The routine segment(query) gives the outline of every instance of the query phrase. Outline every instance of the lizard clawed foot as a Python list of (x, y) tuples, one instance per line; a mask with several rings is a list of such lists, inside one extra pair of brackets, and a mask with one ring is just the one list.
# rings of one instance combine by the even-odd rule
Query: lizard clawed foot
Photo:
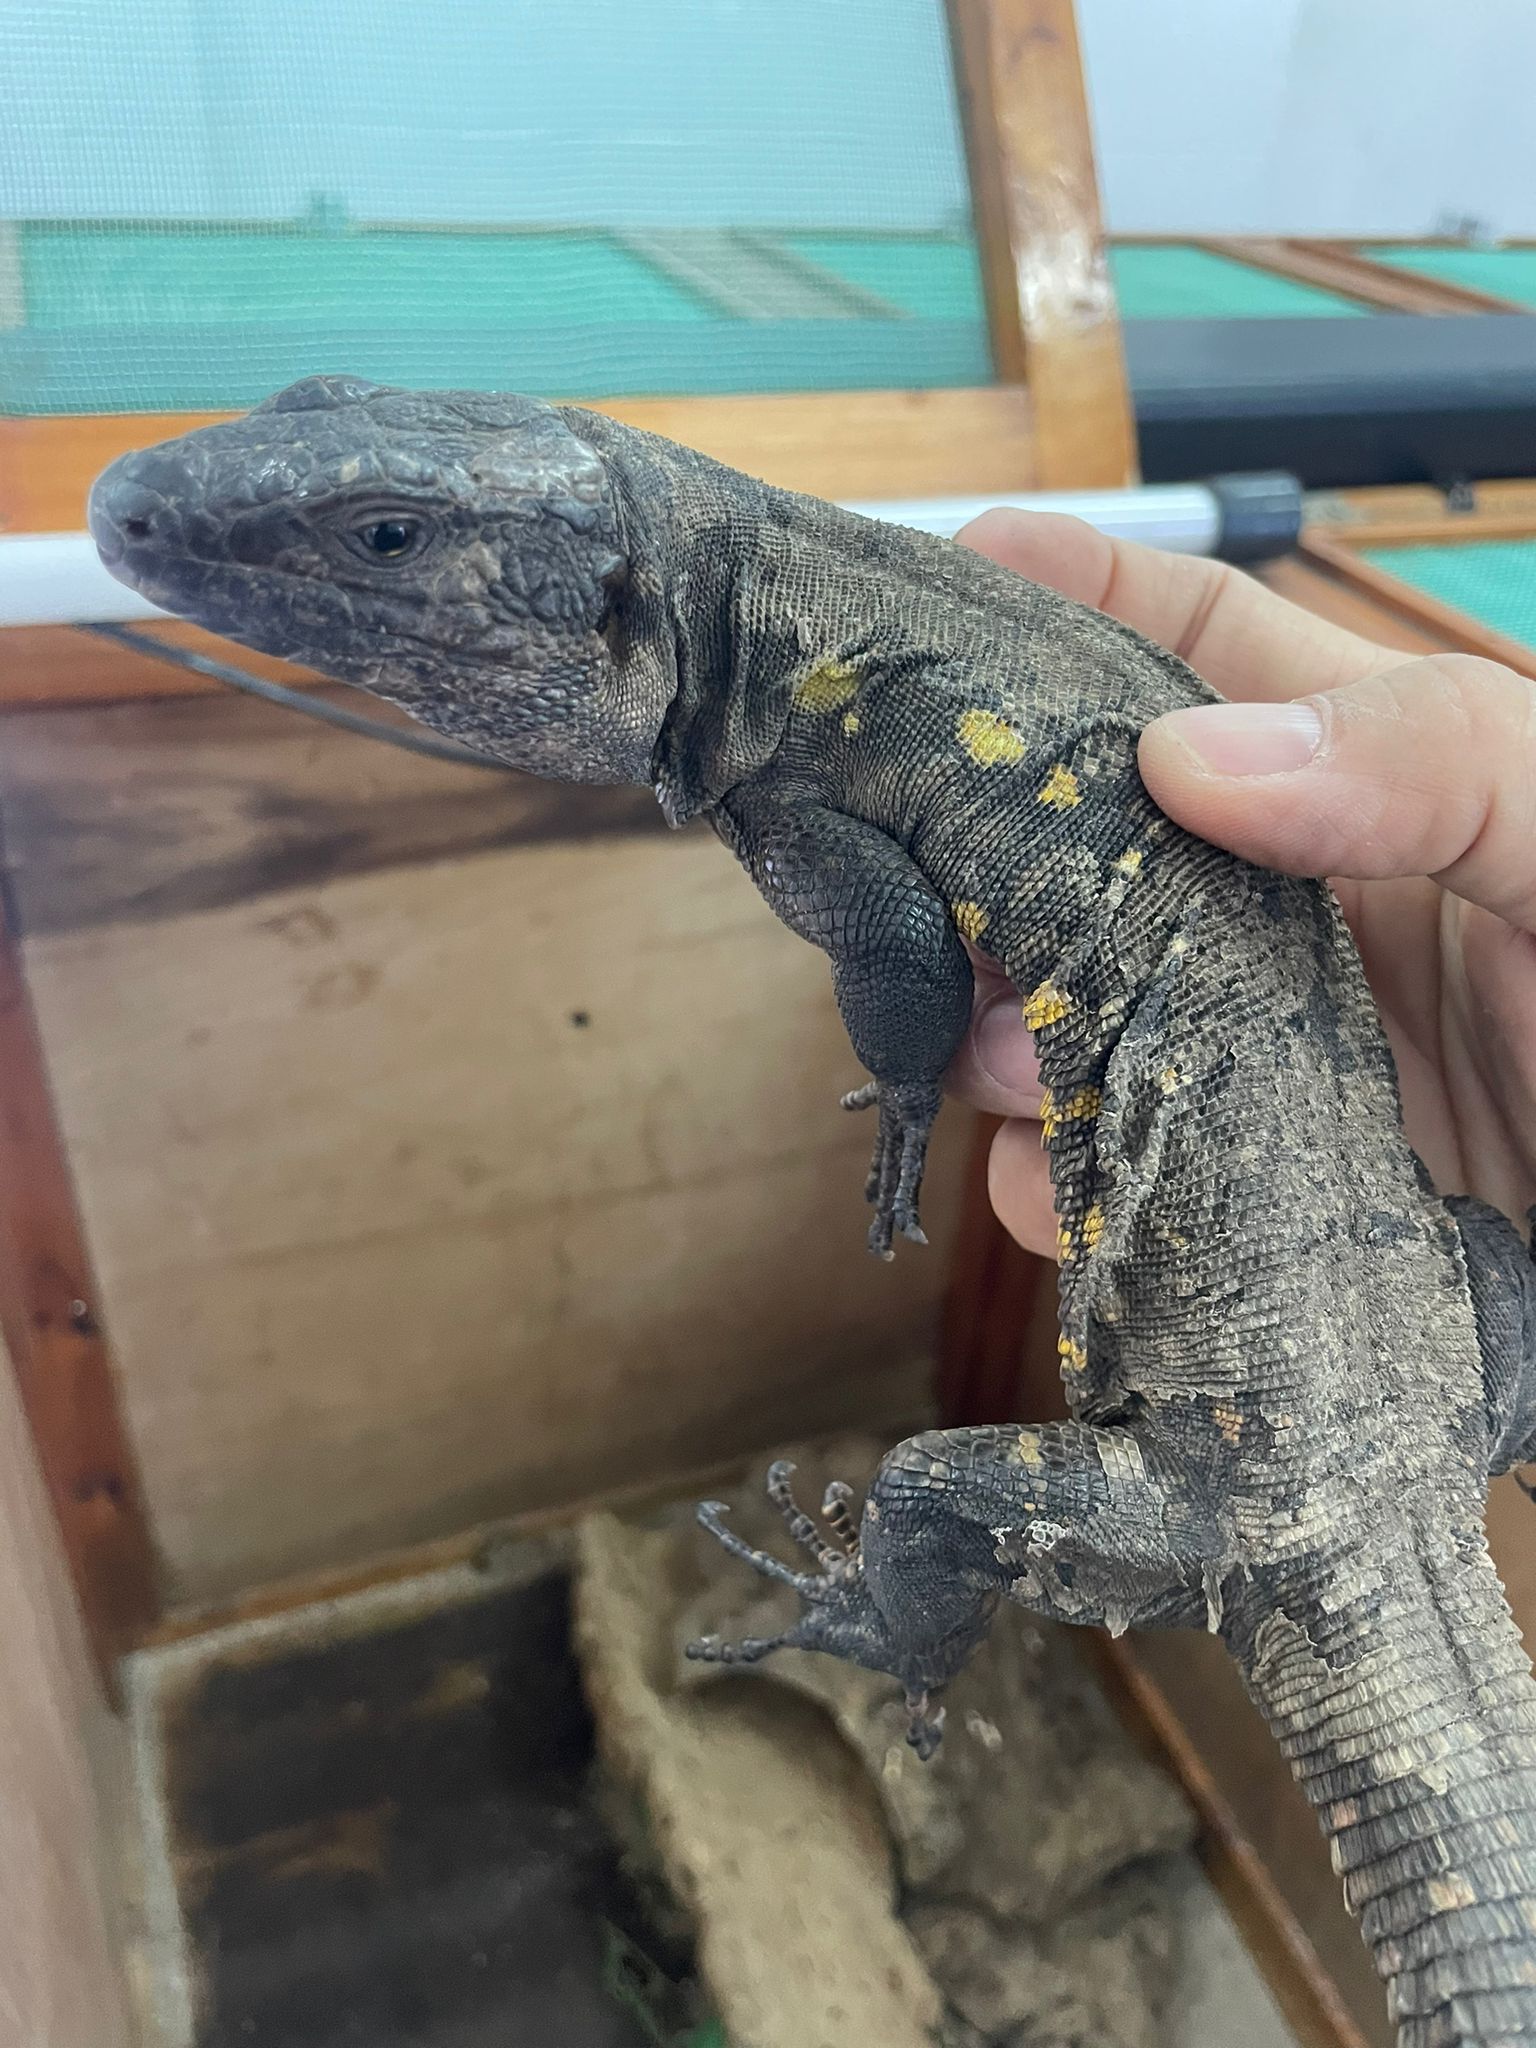
[(930, 1759), (940, 1746), (944, 1716), (937, 1695), (974, 1646), (951, 1631), (907, 1645), (875, 1605), (865, 1574), (860, 1532), (850, 1509), (852, 1489), (836, 1480), (826, 1489), (819, 1521), (797, 1503), (791, 1485), (794, 1466), (780, 1460), (767, 1473), (767, 1491), (796, 1543), (814, 1558), (819, 1570), (799, 1573), (769, 1552), (749, 1546), (725, 1524), (725, 1504), (706, 1501), (697, 1508), (698, 1521), (726, 1550), (762, 1576), (793, 1589), (802, 1605), (798, 1618), (778, 1635), (727, 1641), (711, 1634), (684, 1646), (688, 1659), (720, 1666), (750, 1665), (785, 1647), (824, 1652), (897, 1678), (905, 1691), (908, 1742), (922, 1761)]
[(869, 1229), (869, 1248), (885, 1261), (893, 1257), (892, 1241), (895, 1232), (920, 1245), (928, 1242), (918, 1219), (918, 1201), (928, 1141), (942, 1098), (937, 1086), (898, 1086), (872, 1081), (840, 1098), (843, 1109), (856, 1111), (877, 1105), (880, 1121), (864, 1195), (876, 1212)]
[[(776, 1461), (768, 1471), (766, 1489), (795, 1541), (815, 1559), (821, 1570), (812, 1574), (794, 1571), (770, 1553), (750, 1546), (725, 1525), (726, 1504), (714, 1501), (699, 1503), (697, 1521), (732, 1555), (761, 1575), (791, 1588), (810, 1609), (826, 1608), (861, 1574), (857, 1529), (848, 1508), (853, 1489), (836, 1480), (827, 1489), (822, 1507), (828, 1533), (796, 1502), (791, 1483), (795, 1467), (787, 1461)], [(815, 1646), (805, 1639), (807, 1615), (776, 1638), (745, 1638), (732, 1644), (712, 1635), (687, 1643), (684, 1654), (691, 1660), (728, 1665), (755, 1662), (777, 1648), (794, 1645)]]

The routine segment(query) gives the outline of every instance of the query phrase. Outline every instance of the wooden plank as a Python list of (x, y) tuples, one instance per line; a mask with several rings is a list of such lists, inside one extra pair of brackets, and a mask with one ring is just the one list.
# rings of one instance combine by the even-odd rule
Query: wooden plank
[(1486, 539), (1524, 538), (1536, 533), (1536, 480), (1500, 479), (1474, 483), (1470, 505), (1452, 507), (1443, 492), (1426, 485), (1375, 486), (1313, 495), (1307, 505), (1307, 532), (1357, 546)]
[[(1038, 487), (1042, 482), (1034, 458), (1030, 407), (1017, 389), (990, 388), (645, 398), (595, 402), (591, 409), (681, 441), (777, 485), (832, 498), (863, 499)], [(99, 415), (38, 419), (0, 418), (0, 532), (74, 531), (83, 527), (85, 498), (94, 476), (118, 455), (231, 415)]]
[(903, 392), (845, 392), (603, 400), (591, 409), (679, 441), (775, 485), (837, 500), (861, 500), (1046, 487), (1035, 451), (1036, 415), (1022, 392), (1004, 387)]
[(0, 1321), (87, 1631), (104, 1678), (111, 1684), (115, 1660), (158, 1611), (156, 1576), (139, 1476), (119, 1417), (113, 1361), (103, 1329), (103, 1300), (91, 1266), (51, 1096), (37, 1026), (21, 966), (10, 901), (0, 890)]
[(1498, 661), (1524, 675), (1536, 678), (1536, 652), (1360, 557), (1356, 549), (1324, 535), (1303, 535), (1301, 551), (1307, 560), (1372, 597), (1377, 603), (1440, 636), (1447, 646)]
[(60, 532), (84, 529), (85, 503), (90, 484), (103, 467), (125, 453), (230, 416), (216, 413), (91, 415), (33, 418), (0, 416), (0, 532)]
[[(490, 819), (492, 781), (320, 730), (220, 744), (212, 725), (266, 715), (235, 699), (14, 715), (0, 759), (18, 819), (10, 853), (31, 981), (82, 1208), (110, 1303), (122, 1393), (173, 1598), (196, 1602), (624, 1484), (655, 1482), (786, 1433), (916, 1408), (929, 1384), (945, 1254), (915, 1252), (886, 1268), (862, 1255), (867, 1126), (834, 1106), (856, 1074), (820, 958), (769, 918), (750, 883), (706, 833), (669, 834), (646, 821), (609, 840)], [(968, 1118), (946, 1114), (925, 1209), (936, 1247), (948, 1244)]]
[(1002, 381), (1027, 387), (1033, 411), (1037, 475), (1041, 489), (1118, 486), (1136, 479), (1135, 434), (1116, 307), (1103, 241), (1082, 67), (1072, 0), (949, 0), (949, 13), (995, 368)]
[[(76, 629), (15, 627), (0, 631), (0, 713), (46, 706), (82, 706), (127, 700), (228, 694), (226, 686)], [(186, 647), (295, 687), (309, 687), (318, 680), (313, 674), (181, 623), (154, 621), (146, 629), (171, 644)], [(370, 700), (365, 705), (370, 715), (389, 714)]]
[(1528, 309), (1485, 293), (1372, 261), (1348, 245), (1303, 238), (1200, 238), (1195, 245), (1217, 255), (1327, 290), (1379, 310), (1424, 315), (1462, 315), (1476, 313), (1517, 313)]
[(111, 1906), (127, 1775), (126, 1732), (107, 1708), (95, 1676), (14, 1382), (0, 1346), (0, 1640), (5, 1661), (0, 1705), (0, 1883), (0, 2032), (9, 2048), (125, 2048), (140, 2037), (130, 2021)]
[(128, 922), (156, 922), (263, 900), (306, 881), (313, 883), (542, 844), (667, 835), (654, 795), (646, 788), (582, 788), (433, 761), (304, 719), (279, 707), (226, 692), (217, 697), (11, 714), (0, 753), (0, 803), (9, 822), (9, 870), (29, 938)]
[(1453, 638), (1384, 608), (1375, 598), (1311, 564), (1297, 554), (1259, 568), (1256, 578), (1278, 595), (1351, 632), (1411, 655), (1443, 651), (1455, 645)]

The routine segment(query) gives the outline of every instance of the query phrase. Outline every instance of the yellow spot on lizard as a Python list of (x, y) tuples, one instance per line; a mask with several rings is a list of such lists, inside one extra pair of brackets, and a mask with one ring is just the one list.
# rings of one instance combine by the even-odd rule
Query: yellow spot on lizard
[(1087, 1355), (1085, 1347), (1063, 1334), (1058, 1339), (1058, 1354), (1070, 1370), (1079, 1372), (1085, 1369), (1087, 1364)]
[(1221, 1433), (1229, 1444), (1236, 1445), (1240, 1437), (1242, 1426), (1242, 1417), (1240, 1411), (1229, 1404), (1216, 1402), (1212, 1409), (1212, 1415)]
[(1057, 1236), (1057, 1253), (1059, 1261), (1064, 1264), (1072, 1262), (1075, 1257), (1075, 1247), (1070, 1233), (1065, 1226), (1058, 1225)]
[(824, 714), (841, 708), (856, 694), (860, 680), (858, 669), (848, 663), (827, 658), (813, 666), (794, 688), (793, 701), (798, 708), (813, 714)]
[(1083, 1220), (1081, 1233), (1083, 1245), (1090, 1251), (1096, 1247), (1102, 1235), (1104, 1220), (1101, 1204), (1095, 1202), (1086, 1213)]
[(1054, 1138), (1065, 1123), (1073, 1121), (1087, 1121), (1098, 1115), (1101, 1104), (1101, 1091), (1092, 1085), (1079, 1088), (1063, 1102), (1058, 1104), (1050, 1088), (1043, 1090), (1040, 1112), (1046, 1140)]
[(1072, 1006), (1070, 997), (1052, 982), (1048, 980), (1038, 985), (1024, 1003), (1022, 1014), (1026, 1026), (1032, 1031), (1038, 1031), (1058, 1022), (1069, 1013)]
[(1038, 1434), (1033, 1430), (1023, 1430), (1016, 1441), (1021, 1462), (1037, 1470), (1044, 1462), (1038, 1439)]
[(1077, 776), (1063, 764), (1057, 763), (1052, 768), (1049, 776), (1037, 794), (1037, 802), (1065, 811), (1076, 806), (1082, 802), (1082, 792)]
[(1159, 1085), (1162, 1093), (1166, 1096), (1171, 1096), (1183, 1085), (1185, 1077), (1177, 1066), (1171, 1064), (1163, 1069), (1159, 1075)]
[(855, 737), (861, 729), (861, 722), (857, 714), (850, 711), (845, 713), (842, 720), (842, 730), (847, 737)]
[(1143, 862), (1143, 853), (1134, 847), (1128, 849), (1115, 861), (1114, 866), (1118, 872), (1129, 877), (1138, 874)]
[(979, 941), (990, 921), (987, 911), (978, 903), (972, 900), (961, 900), (953, 903), (951, 907), (956, 926), (964, 937), (973, 942)]
[(1023, 738), (996, 713), (973, 706), (960, 715), (956, 730), (960, 745), (977, 765), (987, 767), (1013, 763), (1022, 758), (1026, 750)]

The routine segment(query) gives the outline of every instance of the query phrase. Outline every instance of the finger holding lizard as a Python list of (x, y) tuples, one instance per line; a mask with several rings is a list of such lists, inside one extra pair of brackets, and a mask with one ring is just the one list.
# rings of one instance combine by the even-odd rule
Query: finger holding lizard
[[(1005, 564), (1110, 611), (1191, 660), (1233, 702), (1178, 711), (1153, 723), (1142, 740), (1141, 769), (1154, 798), (1185, 828), (1270, 868), (1331, 879), (1359, 943), (1398, 1063), (1409, 1133), (1441, 1189), (1474, 1192), (1519, 1215), (1536, 1200), (1536, 684), (1498, 664), (1451, 652), (1414, 659), (1323, 622), (1228, 566), (1112, 540), (1072, 519), (998, 512), (974, 523), (963, 538)], [(1017, 1120), (1039, 1111), (1032, 1044), (1011, 989), (983, 971), (971, 1034), (951, 1084), (981, 1107)], [(993, 1146), (992, 1196), (1005, 1225), (1031, 1248), (1048, 1254), (1056, 1236), (1045, 1166), (1033, 1125), (1011, 1120)]]

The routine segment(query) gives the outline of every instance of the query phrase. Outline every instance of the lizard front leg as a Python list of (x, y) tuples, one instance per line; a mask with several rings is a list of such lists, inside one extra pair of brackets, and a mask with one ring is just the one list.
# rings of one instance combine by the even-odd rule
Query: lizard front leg
[(710, 1638), (688, 1646), (690, 1657), (713, 1662), (753, 1662), (783, 1646), (820, 1650), (895, 1676), (904, 1685), (912, 1718), (908, 1738), (922, 1754), (932, 1754), (942, 1719), (930, 1711), (935, 1696), (969, 1659), (1004, 1595), (1051, 1619), (1110, 1627), (1216, 1624), (1230, 1548), (1218, 1516), (1194, 1493), (1179, 1465), (1146, 1449), (1131, 1431), (1066, 1422), (928, 1431), (895, 1447), (880, 1464), (865, 1505), (856, 1546), (827, 1540), (789, 1495), (787, 1469), (775, 1466), (768, 1487), (795, 1536), (821, 1568), (802, 1574), (733, 1537), (716, 1502), (702, 1505), (699, 1519), (735, 1556), (799, 1593), (802, 1613), (782, 1635), (729, 1644)]
[(779, 918), (830, 956), (836, 1000), (855, 1052), (874, 1079), (843, 1098), (845, 1108), (878, 1107), (879, 1125), (866, 1193), (875, 1210), (868, 1237), (872, 1251), (889, 1258), (894, 1232), (923, 1243), (917, 1205), (928, 1140), (941, 1100), (941, 1081), (969, 1026), (973, 983), (970, 961), (946, 905), (897, 843), (875, 827), (833, 809), (817, 791), (803, 784), (768, 779), (740, 785), (721, 806), (717, 824)]

